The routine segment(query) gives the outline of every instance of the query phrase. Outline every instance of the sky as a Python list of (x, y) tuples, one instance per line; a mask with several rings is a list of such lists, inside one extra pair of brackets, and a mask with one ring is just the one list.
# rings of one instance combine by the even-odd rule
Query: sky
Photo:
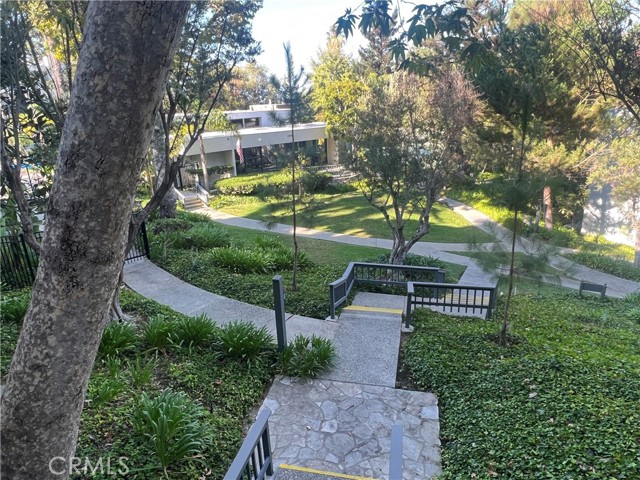
[[(290, 40), (294, 62), (297, 66), (302, 65), (310, 72), (311, 58), (317, 58), (317, 51), (326, 44), (327, 34), (339, 16), (343, 14), (346, 8), (356, 8), (361, 4), (361, 0), (264, 0), (264, 6), (256, 15), (253, 24), (254, 39), (261, 41), (263, 53), (257, 57), (257, 62), (265, 66), (273, 73), (279, 76), (284, 75), (285, 65), (283, 43)], [(353, 54), (357, 53), (358, 47), (362, 41), (362, 36), (348, 38), (345, 50)]]

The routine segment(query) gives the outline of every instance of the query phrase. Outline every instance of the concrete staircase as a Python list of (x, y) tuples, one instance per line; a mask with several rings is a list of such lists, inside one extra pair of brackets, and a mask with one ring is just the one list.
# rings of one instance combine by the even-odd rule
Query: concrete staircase
[(201, 208), (205, 206), (198, 196), (194, 193), (190, 192), (180, 192), (179, 194), (181, 202), (183, 203), (185, 210), (190, 211), (195, 210)]

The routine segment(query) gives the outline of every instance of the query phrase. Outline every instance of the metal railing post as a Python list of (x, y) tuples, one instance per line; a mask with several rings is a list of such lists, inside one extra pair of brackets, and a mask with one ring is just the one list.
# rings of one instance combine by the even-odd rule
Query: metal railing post
[(333, 321), (335, 318), (335, 312), (336, 308), (335, 303), (335, 286), (331, 285), (329, 287), (329, 294), (330, 298), (329, 302), (330, 306), (330, 317)]
[(285, 310), (285, 293), (282, 275), (277, 275), (273, 277), (272, 283), (273, 285), (274, 305), (277, 339), (277, 350), (281, 351), (285, 349), (287, 345)]
[(145, 255), (149, 260), (151, 259), (150, 255), (150, 251), (147, 234), (146, 230), (146, 226), (145, 222), (141, 222), (140, 229), (139, 234), (140, 234), (142, 238), (144, 251)]
[(411, 325), (411, 312), (412, 308), (413, 298), (414, 291), (413, 282), (408, 282), (407, 285), (406, 309), (405, 316), (405, 329), (409, 329)]
[(402, 476), (403, 460), (402, 456), (403, 444), (403, 427), (401, 423), (396, 423), (392, 428), (390, 452), (389, 480), (402, 480)]

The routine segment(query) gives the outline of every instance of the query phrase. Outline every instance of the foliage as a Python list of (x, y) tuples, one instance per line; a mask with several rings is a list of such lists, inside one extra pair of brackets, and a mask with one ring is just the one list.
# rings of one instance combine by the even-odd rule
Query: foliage
[(636, 251), (635, 266), (640, 268), (640, 163), (637, 152), (640, 148), (640, 134), (614, 139), (609, 150), (600, 155), (595, 156), (592, 165), (589, 180), (601, 188), (607, 186), (611, 187), (611, 196), (619, 206), (626, 220), (635, 232), (636, 238)]
[(230, 244), (229, 240), (224, 230), (216, 227), (215, 225), (207, 223), (201, 223), (193, 226), (185, 231), (176, 230), (167, 232), (164, 237), (165, 241), (174, 248), (189, 249), (196, 248), (201, 249), (205, 249), (217, 247), (225, 247)]
[(365, 85), (357, 78), (353, 62), (342, 50), (344, 41), (338, 37), (328, 37), (325, 49), (319, 52), (317, 60), (312, 61), (313, 70), (311, 76), (313, 87), (311, 94), (311, 103), (315, 110), (319, 112), (320, 119), (326, 123), (327, 133), (335, 138), (344, 137), (351, 127), (356, 118), (356, 107), (360, 97), (365, 91)]
[(335, 359), (335, 350), (330, 340), (313, 335), (309, 338), (302, 335), (297, 335), (294, 339), (283, 351), (279, 353), (278, 365), (282, 374), (304, 378), (314, 378), (324, 371), (332, 366)]
[(173, 335), (174, 342), (188, 347), (199, 346), (204, 346), (209, 344), (219, 335), (219, 328), (205, 313), (198, 316), (182, 318), (177, 323)]
[(150, 317), (142, 329), (142, 336), (146, 344), (154, 350), (164, 350), (173, 344), (173, 338), (178, 327), (178, 322), (174, 321), (162, 314), (158, 314)]
[(147, 438), (153, 445), (156, 455), (168, 479), (167, 468), (189, 460), (195, 460), (207, 447), (211, 443), (210, 432), (203, 420), (207, 413), (205, 409), (190, 399), (183, 392), (176, 392), (166, 389), (159, 395), (151, 398), (145, 391), (141, 394), (138, 406), (134, 412), (133, 425), (137, 433)]
[[(466, 127), (472, 123), (477, 109), (476, 95), (464, 75), (453, 69), (429, 81), (407, 73), (400, 73), (373, 80), (358, 109), (356, 120), (349, 138), (353, 144), (354, 154), (349, 160), (349, 168), (361, 176), (360, 188), (368, 202), (381, 213), (393, 237), (392, 262), (400, 265), (413, 245), (429, 232), (429, 216), (443, 189), (453, 178), (463, 174), (464, 158), (462, 139)], [(418, 228), (409, 238), (405, 238), (406, 221), (413, 215), (417, 218)]]
[(20, 323), (27, 312), (30, 300), (30, 291), (25, 291), (8, 296), (3, 292), (3, 297), (0, 303), (0, 318), (2, 322), (11, 322)]
[(126, 387), (126, 383), (124, 379), (118, 376), (108, 376), (104, 377), (96, 377), (88, 393), (89, 399), (96, 407), (105, 405), (113, 401), (125, 391)]
[(241, 249), (233, 247), (227, 247), (225, 248), (216, 248), (212, 250), (207, 254), (206, 259), (214, 265), (238, 274), (255, 273), (264, 273), (271, 270), (270, 260), (269, 256), (259, 250)]
[(99, 356), (103, 358), (114, 357), (132, 351), (136, 347), (138, 340), (135, 326), (129, 323), (111, 322), (105, 327), (98, 350)]
[(640, 282), (640, 268), (636, 267), (625, 259), (621, 258), (616, 258), (597, 253), (585, 252), (581, 252), (567, 253), (565, 256), (571, 260), (582, 265), (622, 278), (635, 281)]
[(633, 306), (630, 302), (579, 297), (574, 295), (518, 296), (513, 299), (514, 326), (510, 345), (506, 348), (496, 345), (495, 324), (483, 320), (446, 316), (419, 310), (415, 332), (403, 348), (405, 364), (417, 388), (435, 392), (439, 399), (444, 478), (499, 478), (522, 479), (547, 478), (635, 478), (640, 472), (637, 458), (640, 388), (638, 345), (639, 325), (623, 317), (620, 312), (632, 312)]
[(157, 360), (152, 356), (145, 357), (141, 355), (137, 355), (135, 358), (127, 361), (126, 368), (130, 375), (133, 386), (140, 388), (144, 387), (150, 383), (153, 377), (155, 368), (157, 367)]
[(216, 188), (221, 194), (228, 195), (256, 195), (262, 190), (269, 188), (284, 192), (291, 185), (291, 176), (289, 172), (284, 171), (278, 172), (233, 177), (216, 181)]
[(253, 323), (238, 322), (234, 321), (223, 326), (220, 333), (221, 351), (223, 357), (231, 359), (241, 360), (250, 364), (256, 362), (265, 352), (273, 350), (274, 346), (274, 340), (271, 334), (267, 331), (266, 327), (258, 328)]

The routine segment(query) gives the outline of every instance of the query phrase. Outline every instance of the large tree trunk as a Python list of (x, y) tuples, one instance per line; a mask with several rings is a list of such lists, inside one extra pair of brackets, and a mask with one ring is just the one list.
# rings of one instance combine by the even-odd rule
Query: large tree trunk
[[(14, 355), (2, 400), (2, 475), (12, 479), (60, 479), (68, 476), (57, 474), (74, 454), (85, 392), (123, 260), (135, 189), (177, 41), (189, 6), (189, 2), (95, 2), (90, 4), (71, 102), (63, 131), (54, 182), (48, 206), (48, 222), (31, 302)], [(50, 461), (57, 457), (56, 462), (52, 472)]]

